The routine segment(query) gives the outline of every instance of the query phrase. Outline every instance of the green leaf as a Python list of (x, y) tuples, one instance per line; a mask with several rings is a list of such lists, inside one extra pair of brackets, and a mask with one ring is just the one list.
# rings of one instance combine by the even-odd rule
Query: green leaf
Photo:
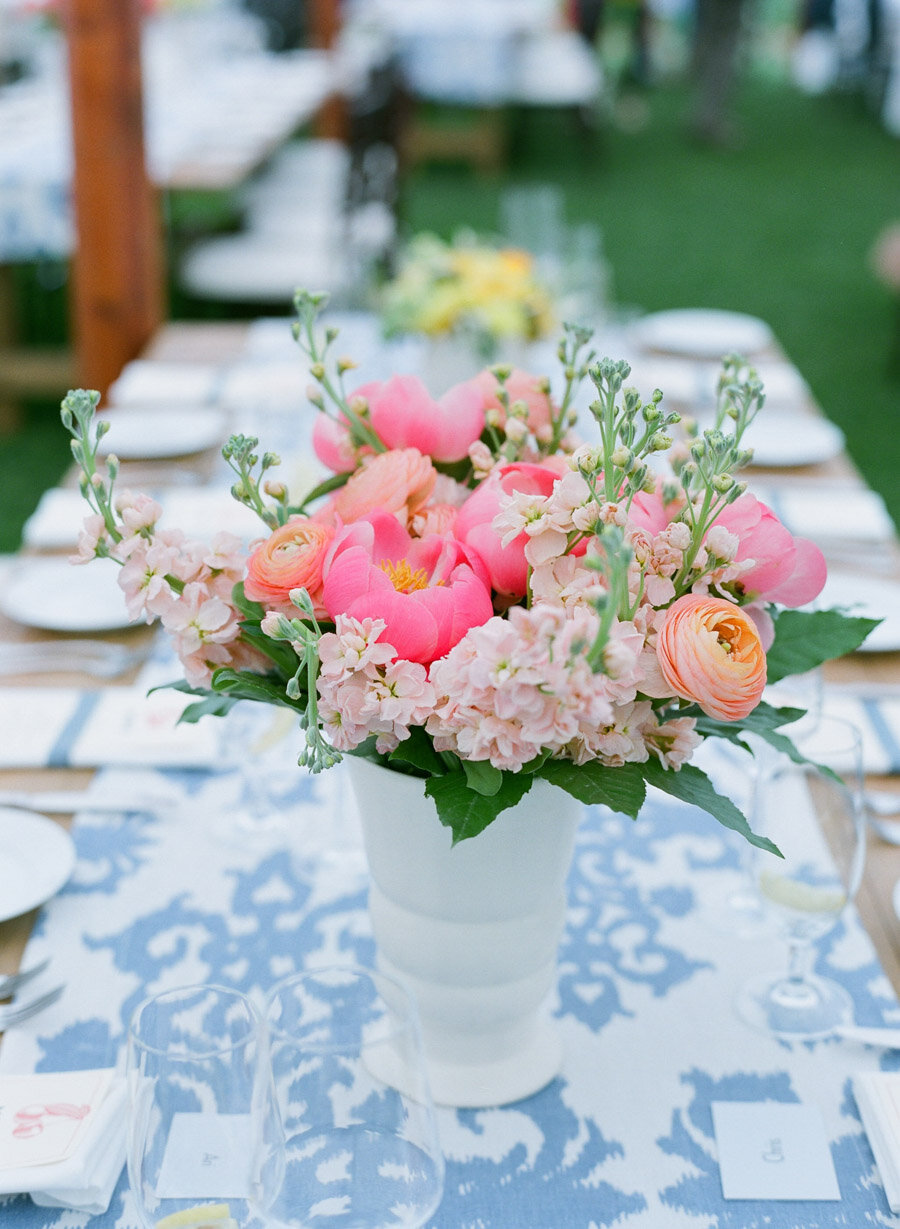
[(440, 822), (451, 829), (454, 844), (478, 835), (504, 810), (517, 804), (531, 787), (533, 776), (502, 772), (502, 784), (496, 793), (489, 797), (476, 792), (470, 788), (464, 771), (457, 771), (430, 778), (425, 785), (425, 793), (434, 799)]
[(270, 676), (261, 675), (248, 671), (235, 671), (229, 667), (222, 667), (213, 672), (211, 686), (216, 693), (224, 693), (236, 699), (247, 699), (270, 704), (276, 704), (295, 710), (302, 709), (306, 706), (302, 701), (292, 702), (286, 694), (284, 682), (280, 679)]
[(781, 856), (777, 846), (767, 838), (759, 836), (752, 832), (745, 817), (730, 799), (718, 793), (705, 773), (695, 765), (683, 764), (678, 771), (666, 770), (658, 760), (653, 757), (641, 766), (647, 783), (674, 797), (705, 810), (727, 828), (739, 833), (755, 846)]
[(410, 737), (402, 742), (387, 757), (392, 764), (399, 763), (407, 764), (419, 770), (427, 776), (442, 775), (444, 771), (444, 764), (435, 751), (431, 740), (422, 727), (413, 726), (410, 730)]
[(254, 647), (272, 661), (285, 681), (294, 675), (298, 665), (298, 657), (288, 642), (274, 640), (261, 631), (258, 625), (244, 622), (241, 628), (241, 638), (247, 643)]
[(350, 477), (350, 473), (340, 473), (327, 478), (306, 495), (300, 504), (287, 509), (287, 514), (303, 513), (308, 506), (319, 498), (345, 485)]
[(259, 624), (266, 613), (264, 607), (260, 604), (252, 601), (245, 596), (244, 589), (244, 581), (239, 581), (232, 588), (232, 601), (239, 612), (249, 621)]
[(588, 805), (601, 804), (635, 819), (644, 803), (646, 790), (640, 765), (630, 763), (613, 768), (592, 760), (580, 766), (564, 760), (549, 760), (538, 770), (537, 774)]
[(881, 620), (846, 615), (839, 610), (806, 611), (796, 610), (782, 610), (775, 615), (775, 640), (767, 654), (767, 681), (772, 684), (789, 675), (805, 673), (826, 661), (841, 657), (857, 649)]
[(186, 706), (178, 719), (178, 723), (192, 724), (198, 721), (203, 717), (209, 715), (220, 717), (225, 716), (236, 702), (237, 697), (222, 695), (209, 695), (203, 700)]
[(497, 794), (503, 784), (503, 772), (488, 761), (475, 761), (463, 760), (463, 767), (469, 788), (486, 797), (491, 797)]

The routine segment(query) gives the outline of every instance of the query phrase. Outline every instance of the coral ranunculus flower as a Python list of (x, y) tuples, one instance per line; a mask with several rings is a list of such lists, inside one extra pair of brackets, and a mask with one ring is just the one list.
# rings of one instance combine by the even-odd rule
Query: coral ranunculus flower
[(705, 713), (721, 720), (731, 721), (743, 719), (756, 707), (766, 683), (766, 657), (756, 625), (746, 613), (730, 601), (689, 593), (675, 601), (667, 611), (657, 642), (657, 658), (665, 681), (677, 696), (697, 702)]
[(247, 573), (244, 583), (245, 594), (250, 600), (262, 603), (265, 607), (294, 611), (289, 595), (291, 588), (306, 588), (315, 607), (321, 608), (321, 595), (323, 563), (334, 535), (334, 528), (296, 514), (257, 546), (247, 561)]
[(344, 525), (361, 519), (376, 511), (391, 513), (405, 527), (409, 519), (430, 498), (438, 474), (429, 459), (413, 448), (405, 448), (375, 455), (366, 459), (361, 467), (333, 497), (317, 517), (327, 521), (340, 520)]
[(473, 627), (484, 623), (493, 616), (492, 598), (485, 582), (467, 561), (464, 549), (452, 537), (434, 534), (413, 539), (393, 516), (378, 511), (338, 532), (325, 568), (323, 601), (332, 620), (345, 613), (358, 620), (384, 619), (386, 626), (381, 639), (395, 648), (399, 658), (426, 664), (444, 655)]

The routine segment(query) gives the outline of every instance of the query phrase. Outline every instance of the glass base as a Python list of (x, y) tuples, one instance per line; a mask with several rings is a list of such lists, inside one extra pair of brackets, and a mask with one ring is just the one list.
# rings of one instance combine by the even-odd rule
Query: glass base
[(739, 1016), (747, 1025), (783, 1040), (815, 1040), (830, 1036), (838, 1026), (853, 1021), (853, 1001), (845, 989), (834, 981), (813, 975), (798, 981), (766, 974), (747, 983), (738, 994), (736, 1008)]

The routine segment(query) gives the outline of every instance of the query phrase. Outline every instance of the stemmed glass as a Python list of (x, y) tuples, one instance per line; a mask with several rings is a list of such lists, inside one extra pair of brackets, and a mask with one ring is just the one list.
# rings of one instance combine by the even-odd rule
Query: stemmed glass
[(197, 985), (168, 990), (145, 1000), (137, 1007), (129, 1026), (126, 1068), (129, 1099), (127, 1158), (130, 1187), (144, 1229), (214, 1221), (222, 1229), (261, 1225), (250, 1208), (250, 1192), (259, 1188), (262, 1158), (277, 1150), (280, 1137), (259, 1013), (242, 993), (216, 985)]
[(759, 892), (790, 952), (785, 974), (764, 974), (745, 985), (738, 996), (737, 1009), (744, 1022), (787, 1040), (810, 1040), (830, 1035), (838, 1025), (852, 1019), (853, 1005), (850, 996), (837, 982), (810, 972), (816, 942), (830, 931), (855, 894), (861, 880), (865, 848), (865, 828), (862, 805), (862, 761), (860, 732), (849, 722), (822, 716), (805, 737), (797, 739), (798, 750), (812, 762), (798, 766), (785, 757), (758, 776), (750, 821), (755, 830), (772, 838), (784, 855), (783, 859), (759, 850), (754, 861)]
[(430, 1219), (440, 1202), (443, 1188), (443, 1163), (428, 1086), (416, 1010), (407, 990), (387, 976), (352, 966), (333, 966), (296, 974), (279, 983), (270, 994), (266, 1014), (273, 1081), (283, 1130), (283, 1141), (272, 1141), (262, 1169), (260, 1215), (278, 1229), (418, 1229)]

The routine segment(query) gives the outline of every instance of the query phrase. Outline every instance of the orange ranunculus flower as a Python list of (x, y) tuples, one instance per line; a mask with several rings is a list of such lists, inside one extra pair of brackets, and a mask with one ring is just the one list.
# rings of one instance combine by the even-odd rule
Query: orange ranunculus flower
[(390, 512), (405, 528), (410, 518), (430, 497), (438, 474), (429, 459), (414, 448), (404, 448), (381, 453), (366, 459), (361, 467), (334, 496), (324, 511), (327, 519), (337, 518), (344, 524), (352, 523), (377, 511)]
[(744, 718), (756, 707), (766, 683), (766, 657), (756, 625), (743, 610), (727, 600), (689, 593), (675, 601), (667, 611), (657, 642), (657, 656), (664, 679), (676, 695), (697, 702), (704, 712), (718, 719), (732, 721)]
[(315, 608), (321, 609), (322, 572), (324, 559), (334, 536), (334, 528), (301, 515), (294, 515), (258, 545), (248, 559), (244, 590), (248, 598), (272, 609), (281, 609), (288, 613), (297, 613), (289, 597), (290, 589), (306, 588)]

